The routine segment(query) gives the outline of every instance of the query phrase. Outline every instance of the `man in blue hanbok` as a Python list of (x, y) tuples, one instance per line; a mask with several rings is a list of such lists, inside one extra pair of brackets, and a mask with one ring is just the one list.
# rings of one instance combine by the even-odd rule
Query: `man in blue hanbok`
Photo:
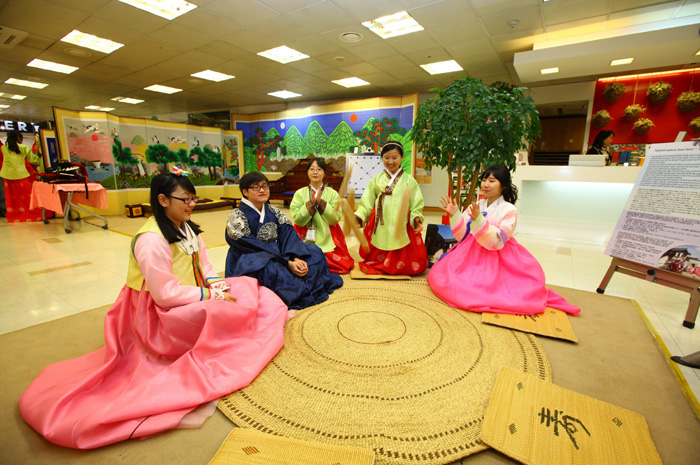
[(228, 218), (226, 230), (226, 240), (230, 246), (226, 262), (225, 277), (248, 276), (256, 278), (260, 284), (272, 290), (292, 309), (302, 309), (325, 301), (333, 290), (342, 286), (342, 278), (335, 274), (331, 274), (324, 254), (317, 246), (303, 242), (296, 233), (290, 220), (278, 209), (267, 204), (270, 195), (268, 179), (263, 174), (255, 171), (244, 175), (239, 182), (243, 198), (240, 206), (232, 211)]

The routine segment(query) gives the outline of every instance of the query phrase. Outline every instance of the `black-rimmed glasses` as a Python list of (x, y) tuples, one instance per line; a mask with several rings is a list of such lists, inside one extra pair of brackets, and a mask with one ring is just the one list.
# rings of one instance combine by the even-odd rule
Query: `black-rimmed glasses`
[(169, 196), (169, 197), (182, 201), (186, 204), (195, 204), (199, 201), (199, 197), (197, 196), (189, 198), (181, 198), (173, 196)]
[(257, 192), (261, 190), (269, 190), (270, 188), (271, 187), (267, 184), (260, 184), (262, 185), (258, 185), (250, 186), (249, 189), (250, 189)]

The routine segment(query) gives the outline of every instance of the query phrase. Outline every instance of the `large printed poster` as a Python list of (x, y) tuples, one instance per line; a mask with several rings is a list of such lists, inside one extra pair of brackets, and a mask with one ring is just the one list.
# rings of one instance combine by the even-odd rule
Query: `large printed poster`
[(54, 108), (57, 135), (62, 159), (87, 166), (89, 181), (100, 183), (107, 189), (145, 188), (150, 186), (150, 181), (156, 174), (169, 171), (174, 166), (190, 172), (194, 185), (214, 185), (237, 182), (243, 172), (242, 132), (217, 128), (139, 118), (123, 117), (100, 111), (78, 111)]
[(652, 145), (627, 203), (605, 252), (608, 255), (687, 276), (700, 280), (700, 146), (691, 142)]
[(245, 171), (287, 172), (300, 160), (313, 155), (340, 161), (336, 169), (344, 172), (346, 155), (354, 153), (379, 153), (383, 145), (390, 141), (400, 141), (404, 148), (404, 158), (402, 166), (407, 173), (415, 174), (415, 162), (412, 133), (418, 102), (418, 93), (399, 97), (384, 97), (311, 106), (304, 108), (249, 115), (231, 114), (232, 127), (242, 131), (244, 143)]

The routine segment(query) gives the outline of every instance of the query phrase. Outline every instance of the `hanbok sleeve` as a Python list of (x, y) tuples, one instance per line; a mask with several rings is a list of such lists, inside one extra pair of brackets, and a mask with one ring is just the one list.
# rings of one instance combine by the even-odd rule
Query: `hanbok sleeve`
[(33, 152), (32, 152), (31, 148), (25, 145), (19, 144), (18, 145), (20, 149), (20, 150), (25, 157), (29, 162), (30, 164), (34, 165), (38, 165), (40, 162), (39, 156)]
[[(423, 223), (424, 221), (423, 209), (424, 205), (424, 199), (421, 191), (419, 186), (417, 182), (414, 178), (410, 177), (409, 185), (410, 193), (410, 201), (409, 205), (410, 211), (410, 225), (413, 227), (415, 223), (415, 218), (419, 218), (420, 222)], [(405, 173), (404, 176), (408, 176)]]
[(377, 197), (376, 192), (376, 186), (380, 175), (373, 177), (365, 189), (362, 196), (358, 207), (355, 213), (362, 221), (364, 226), (370, 216), (372, 211), (374, 208)]
[(480, 213), (478, 217), (470, 224), (470, 232), (474, 237), (478, 243), (488, 250), (497, 250), (502, 249), (507, 241), (512, 237), (517, 221), (517, 209), (513, 206), (503, 217), (499, 225), (493, 225)]
[(334, 212), (336, 206), (339, 201), (339, 195), (334, 189), (330, 188), (325, 188), (322, 197), (326, 194), (325, 197), (326, 206), (322, 213), (322, 218), (330, 225), (328, 226), (333, 226), (339, 222), (341, 218), (342, 214), (341, 208)]
[(225, 286), (224, 278), (221, 278), (214, 270), (213, 266), (208, 258), (208, 253), (200, 234), (198, 237), (199, 243), (199, 252), (200, 264), (208, 286), (211, 289)]
[(301, 188), (295, 192), (290, 207), (290, 214), (291, 214), (293, 223), (300, 226), (307, 226), (311, 218), (308, 210), (306, 204), (308, 200), (308, 188)]
[(209, 289), (192, 286), (181, 285), (179, 280), (172, 272), (173, 257), (170, 245), (163, 237), (153, 233), (143, 233), (137, 237), (133, 252), (140, 270), (143, 275), (149, 291), (157, 305), (166, 309), (212, 298)]

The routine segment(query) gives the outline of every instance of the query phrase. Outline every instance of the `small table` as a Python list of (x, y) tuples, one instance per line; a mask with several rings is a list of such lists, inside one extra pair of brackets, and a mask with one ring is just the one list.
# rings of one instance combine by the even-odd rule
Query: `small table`
[(77, 203), (101, 209), (107, 209), (108, 204), (106, 191), (102, 185), (94, 183), (87, 183), (87, 196), (86, 192), (86, 185), (81, 183), (59, 184), (53, 184), (42, 182), (34, 182), (31, 193), (30, 208), (43, 208), (42, 218), (46, 224), (45, 209), (64, 215), (63, 226), (66, 233), (71, 233), (67, 226), (67, 221), (71, 210), (79, 210), (101, 219), (104, 223), (103, 230), (108, 228), (107, 220), (102, 216), (78, 206)]

